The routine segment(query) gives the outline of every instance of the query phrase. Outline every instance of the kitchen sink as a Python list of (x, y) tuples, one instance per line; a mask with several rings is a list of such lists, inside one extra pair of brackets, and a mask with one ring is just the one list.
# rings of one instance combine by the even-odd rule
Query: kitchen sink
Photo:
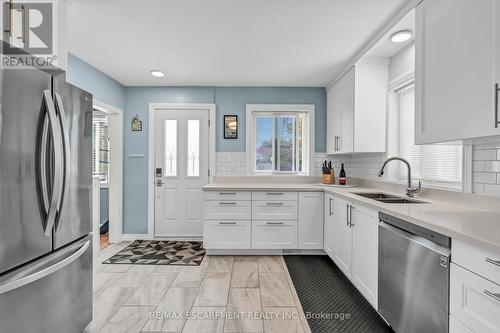
[(381, 202), (391, 204), (418, 204), (427, 203), (422, 201), (421, 201), (392, 195), (383, 193), (353, 193), (353, 194), (361, 196), (367, 198), (375, 200)]

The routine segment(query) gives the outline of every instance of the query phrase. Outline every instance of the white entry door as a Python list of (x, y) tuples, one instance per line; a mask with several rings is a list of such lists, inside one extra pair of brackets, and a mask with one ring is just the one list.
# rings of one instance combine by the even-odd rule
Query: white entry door
[(163, 110), (156, 110), (155, 153), (155, 237), (202, 237), (202, 194), (201, 187), (209, 182), (209, 110)]

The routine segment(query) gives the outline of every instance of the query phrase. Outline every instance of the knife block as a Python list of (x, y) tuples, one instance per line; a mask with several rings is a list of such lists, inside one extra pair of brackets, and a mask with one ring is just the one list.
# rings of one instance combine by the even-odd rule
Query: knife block
[(324, 174), (322, 174), (322, 183), (325, 184), (335, 184), (335, 176), (333, 168), (332, 170), (331, 168), (330, 173)]

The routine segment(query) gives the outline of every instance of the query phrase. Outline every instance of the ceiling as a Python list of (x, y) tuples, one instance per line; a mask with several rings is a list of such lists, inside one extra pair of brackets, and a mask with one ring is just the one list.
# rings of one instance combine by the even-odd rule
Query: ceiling
[[(69, 51), (126, 86), (174, 85), (299, 86), (325, 86), (342, 67), (343, 63), (359, 49), (408, 0), (179, 0), (71, 0), (69, 7)], [(150, 75), (151, 69), (159, 69), (167, 74), (162, 79)]]

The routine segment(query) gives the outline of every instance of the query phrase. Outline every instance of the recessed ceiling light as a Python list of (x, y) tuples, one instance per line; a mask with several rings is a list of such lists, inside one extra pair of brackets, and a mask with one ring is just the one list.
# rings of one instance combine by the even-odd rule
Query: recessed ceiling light
[(156, 70), (151, 70), (151, 75), (152, 75), (156, 77), (164, 77), (165, 75), (162, 71)]
[(392, 42), (397, 43), (405, 42), (406, 41), (412, 38), (412, 31), (408, 30), (402, 30), (392, 34), (390, 38)]

